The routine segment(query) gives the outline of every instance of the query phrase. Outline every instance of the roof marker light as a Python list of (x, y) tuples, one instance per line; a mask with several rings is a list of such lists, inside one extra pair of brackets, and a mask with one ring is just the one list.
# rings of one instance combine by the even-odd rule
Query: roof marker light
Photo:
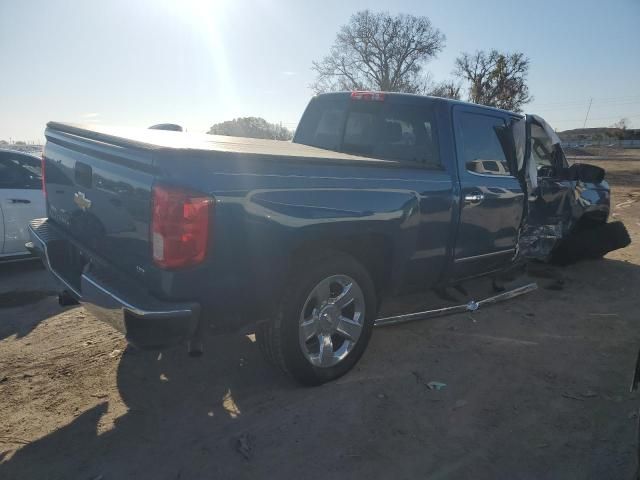
[(383, 92), (367, 91), (351, 91), (351, 100), (376, 101), (385, 101), (385, 95)]

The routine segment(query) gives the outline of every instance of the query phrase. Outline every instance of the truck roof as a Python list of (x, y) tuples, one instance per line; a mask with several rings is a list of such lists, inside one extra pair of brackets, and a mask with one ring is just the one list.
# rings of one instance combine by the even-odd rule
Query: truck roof
[[(518, 117), (522, 117), (522, 114), (494, 107), (458, 100), (432, 96), (406, 93), (390, 92), (380, 91), (382, 92), (374, 92), (384, 94), (385, 98), (393, 99), (394, 101), (401, 100), (407, 103), (413, 103), (423, 101), (442, 103), (453, 105), (460, 105), (471, 106), (487, 110), (510, 114)], [(352, 92), (350, 91), (341, 91), (339, 92), (334, 92), (324, 93), (316, 95), (316, 98), (346, 98), (351, 96)]]
[(285, 141), (216, 135), (148, 129), (144, 128), (72, 124), (57, 122), (48, 122), (45, 137), (50, 136), (54, 131), (109, 144), (126, 147), (150, 150), (174, 150), (203, 151), (284, 157), (296, 157), (317, 158), (339, 160), (354, 160), (392, 164), (398, 163), (396, 161), (353, 155)]

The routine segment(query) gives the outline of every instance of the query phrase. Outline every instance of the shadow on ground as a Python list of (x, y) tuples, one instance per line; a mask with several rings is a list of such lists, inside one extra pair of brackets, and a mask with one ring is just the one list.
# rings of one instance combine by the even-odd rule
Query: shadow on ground
[[(40, 322), (61, 311), (55, 299), (57, 293), (56, 286), (39, 260), (11, 263), (0, 263), (0, 340), (15, 334), (18, 339), (30, 333)], [(46, 306), (38, 305), (40, 301), (46, 301)]]
[(161, 352), (143, 352), (129, 346), (123, 354), (118, 369), (118, 390), (129, 411), (116, 420), (112, 430), (97, 435), (100, 419), (109, 409), (109, 401), (103, 401), (84, 412), (64, 427), (18, 451), (9, 462), (0, 465), (0, 478), (97, 478), (168, 478), (201, 478), (179, 475), (186, 471), (211, 471), (211, 478), (220, 478), (215, 473), (220, 467), (210, 458), (224, 452), (225, 461), (223, 471), (227, 470), (234, 456), (237, 464), (245, 463), (252, 455), (253, 437), (242, 434), (244, 429), (255, 429), (256, 425), (244, 420), (244, 399), (251, 406), (251, 397), (259, 394), (259, 408), (277, 408), (275, 401), (263, 397), (270, 391), (288, 392), (296, 389), (289, 381), (262, 362), (257, 347), (249, 338), (242, 336), (227, 336), (210, 340), (208, 355), (195, 359), (189, 358), (182, 347)]
[[(65, 426), (23, 447), (0, 466), (0, 478), (173, 479), (226, 478), (435, 478), (439, 479), (628, 478), (634, 467), (634, 420), (628, 415), (637, 409), (635, 398), (626, 393), (640, 337), (637, 326), (638, 301), (633, 295), (640, 279), (639, 267), (630, 263), (608, 260), (579, 264), (544, 278), (553, 283), (562, 275), (562, 289), (541, 290), (503, 305), (493, 306), (477, 312), (378, 330), (363, 361), (342, 380), (317, 388), (298, 388), (262, 361), (256, 345), (246, 336), (227, 336), (210, 339), (206, 355), (199, 359), (188, 358), (182, 348), (156, 353), (126, 349), (117, 371), (118, 393), (128, 409), (110, 429), (98, 435), (101, 418), (117, 398), (101, 401)], [(428, 389), (430, 379), (447, 383), (442, 392)]]

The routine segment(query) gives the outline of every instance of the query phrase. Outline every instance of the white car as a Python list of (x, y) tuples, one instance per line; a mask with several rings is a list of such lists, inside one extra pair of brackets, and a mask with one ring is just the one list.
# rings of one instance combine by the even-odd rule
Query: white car
[(20, 260), (31, 256), (25, 247), (25, 243), (29, 241), (27, 226), (32, 219), (46, 216), (45, 198), (42, 189), (42, 181), (41, 160), (36, 156), (17, 151), (0, 149), (0, 261)]

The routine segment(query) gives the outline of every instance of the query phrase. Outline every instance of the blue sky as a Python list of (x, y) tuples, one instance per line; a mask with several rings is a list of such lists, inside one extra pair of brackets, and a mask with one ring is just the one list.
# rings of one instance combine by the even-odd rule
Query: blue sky
[(366, 8), (425, 15), (446, 35), (446, 48), (428, 67), (435, 80), (449, 79), (455, 58), (462, 51), (493, 48), (524, 52), (531, 58), (530, 88), (535, 100), (525, 110), (543, 115), (558, 131), (582, 126), (590, 97), (594, 99), (588, 126), (605, 126), (627, 116), (634, 127), (640, 127), (640, 0), (564, 0), (527, 2), (487, 0), (398, 0), (394, 1), (208, 0), (0, 0), (0, 139), (41, 140), (45, 123), (50, 120), (145, 126), (162, 122), (178, 122), (192, 131), (205, 131), (213, 123), (240, 116), (256, 115), (294, 128), (312, 93), (308, 86), (314, 78), (310, 63), (327, 53), (338, 29), (355, 11)]

